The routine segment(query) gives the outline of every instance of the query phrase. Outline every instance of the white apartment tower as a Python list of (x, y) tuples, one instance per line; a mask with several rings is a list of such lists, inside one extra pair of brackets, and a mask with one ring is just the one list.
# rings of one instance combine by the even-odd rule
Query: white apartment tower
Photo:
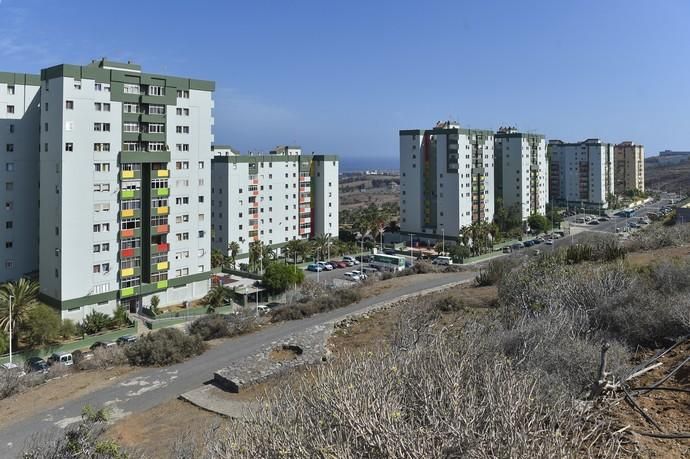
[(549, 165), (549, 195), (554, 201), (567, 204), (600, 206), (606, 209), (608, 196), (614, 193), (614, 150), (613, 145), (593, 138), (577, 143), (565, 143), (559, 140), (550, 140), (548, 145)]
[(537, 214), (544, 215), (546, 211), (546, 204), (548, 200), (548, 168), (546, 156), (546, 143), (543, 135), (522, 133), (513, 128), (500, 128), (494, 138), (495, 170), (495, 190), (497, 202), (500, 198), (505, 209), (515, 207), (519, 209), (523, 220), (527, 220), (530, 215)]
[(480, 221), (492, 222), (494, 212), (494, 131), (461, 128), (456, 122), (439, 122), (434, 129), (426, 130), (400, 130), (400, 143), (401, 193), (400, 200), (402, 233), (438, 238), (445, 237), (457, 237), (461, 228)]
[(40, 117), (39, 106), (40, 77), (35, 75), (0, 72), (0, 150), (3, 159), (0, 163), (0, 193), (2, 193), (2, 218), (0, 224), (2, 235), (0, 242), (0, 282), (17, 279), (21, 277), (36, 277), (38, 268), (38, 233), (39, 179), (36, 171), (39, 160), (38, 137)]
[(39, 249), (41, 298), (61, 310), (63, 318), (79, 320), (93, 310), (109, 313), (120, 303), (132, 311), (149, 304), (152, 296), (157, 295), (162, 306), (203, 297), (210, 287), (210, 152), (212, 140), (214, 82), (142, 73), (140, 66), (99, 60), (85, 66), (61, 65), (41, 70), (40, 146), (40, 236)]
[(238, 259), (248, 258), (249, 246), (252, 242), (261, 241), (278, 252), (289, 240), (308, 239), (318, 234), (338, 235), (338, 157), (333, 155), (304, 155), (298, 146), (281, 146), (266, 154), (256, 154), (240, 155), (227, 146), (214, 145), (212, 167), (212, 247), (228, 255), (230, 242), (239, 243)]

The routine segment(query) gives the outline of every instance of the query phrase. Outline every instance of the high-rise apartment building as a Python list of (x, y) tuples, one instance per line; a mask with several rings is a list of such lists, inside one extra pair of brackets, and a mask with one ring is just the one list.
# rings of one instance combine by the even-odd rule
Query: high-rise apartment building
[(627, 191), (636, 190), (644, 192), (644, 146), (637, 144), (630, 141), (625, 141), (614, 146), (615, 182), (615, 193), (622, 194)]
[(39, 181), (36, 171), (39, 159), (38, 144), (38, 133), (40, 117), (39, 108), (39, 99), (40, 79), (38, 75), (32, 75), (0, 72), (0, 153), (2, 157), (0, 164), (0, 192), (2, 196), (2, 216), (0, 223), (0, 282), (16, 279), (20, 277), (36, 277), (38, 268), (38, 229)]
[(212, 166), (212, 247), (227, 255), (229, 243), (238, 242), (240, 249), (237, 259), (247, 258), (250, 242), (261, 241), (278, 252), (289, 240), (306, 239), (321, 234), (330, 234), (337, 238), (339, 224), (338, 209), (338, 157), (333, 155), (304, 155), (298, 146), (281, 146), (266, 154), (256, 154), (240, 155), (229, 147), (215, 145)]
[(548, 145), (549, 167), (549, 195), (552, 200), (561, 203), (571, 203), (579, 205), (591, 205), (607, 207), (607, 200), (609, 195), (614, 193), (614, 150), (613, 145), (593, 138), (577, 143), (566, 143), (559, 140), (550, 140)]
[(526, 220), (533, 214), (545, 215), (548, 198), (548, 165), (546, 157), (546, 143), (543, 135), (518, 132), (516, 128), (499, 128), (494, 138), (495, 172), (495, 185), (496, 201), (500, 200), (505, 210), (514, 207), (519, 209), (522, 219)]
[(40, 228), (39, 249), (41, 296), (43, 300), (61, 309), (63, 317), (79, 320), (92, 310), (110, 313), (120, 303), (132, 311), (150, 303), (150, 297), (157, 295), (162, 306), (202, 297), (210, 287), (210, 156), (214, 82), (143, 73), (138, 65), (99, 60), (85, 66), (61, 65), (41, 70), (40, 136), (33, 141), (40, 149)]
[(443, 236), (457, 237), (461, 228), (479, 221), (492, 222), (494, 210), (494, 131), (461, 128), (455, 121), (439, 122), (434, 129), (426, 130), (403, 130), (399, 132), (400, 146), (401, 194), (400, 198), (401, 218), (401, 233), (439, 238)]

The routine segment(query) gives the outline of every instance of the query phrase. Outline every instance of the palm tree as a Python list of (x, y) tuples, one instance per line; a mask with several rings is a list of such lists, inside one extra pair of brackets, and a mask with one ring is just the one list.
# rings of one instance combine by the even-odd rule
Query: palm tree
[[(0, 329), (9, 332), (11, 321), (13, 333), (12, 339), (15, 349), (18, 343), (18, 337), (27, 322), (31, 310), (35, 305), (39, 290), (39, 283), (21, 277), (18, 282), (9, 282), (0, 286)], [(10, 295), (12, 298), (12, 317), (10, 317), (9, 310)]]
[(219, 308), (225, 305), (228, 301), (231, 296), (231, 290), (224, 286), (219, 284), (210, 289), (206, 295), (202, 299), (200, 303), (207, 306), (207, 313), (211, 314), (215, 312)]
[(329, 252), (329, 250), (333, 243), (333, 241), (330, 232), (325, 234), (319, 234), (314, 237), (313, 242), (314, 249), (322, 254), (322, 257), (326, 257)]
[(264, 245), (261, 240), (250, 243), (249, 248), (249, 263), (250, 269), (256, 271), (263, 254), (264, 254)]
[(230, 265), (231, 263), (232, 269), (236, 269), (236, 258), (240, 250), (240, 246), (238, 242), (234, 241), (233, 241), (228, 244), (229, 261)]

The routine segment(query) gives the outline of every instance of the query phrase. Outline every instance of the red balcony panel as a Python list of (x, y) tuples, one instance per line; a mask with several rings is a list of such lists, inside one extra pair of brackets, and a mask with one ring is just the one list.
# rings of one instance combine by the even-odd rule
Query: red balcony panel
[(167, 243), (162, 243), (157, 245), (158, 252), (168, 252), (169, 250), (169, 244)]
[(127, 257), (131, 257), (134, 256), (135, 251), (133, 248), (129, 248), (127, 249), (122, 249), (120, 253), (123, 258)]
[(120, 232), (121, 237), (125, 238), (134, 237), (134, 229), (122, 229)]
[(158, 225), (156, 229), (157, 232), (160, 233), (168, 233), (169, 231), (169, 225), (165, 224), (163, 225)]
[(252, 196), (257, 196), (259, 195), (259, 191), (253, 191), (252, 194)]

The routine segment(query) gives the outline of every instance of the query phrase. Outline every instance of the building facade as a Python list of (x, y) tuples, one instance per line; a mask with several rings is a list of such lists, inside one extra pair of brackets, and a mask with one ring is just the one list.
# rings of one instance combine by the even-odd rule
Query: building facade
[(449, 121), (436, 124), (435, 128), (428, 130), (400, 130), (400, 184), (401, 233), (434, 238), (457, 237), (461, 228), (476, 222), (493, 220), (494, 210), (494, 131), (461, 128), (456, 122)]
[(161, 307), (203, 297), (210, 287), (210, 209), (213, 82), (143, 73), (138, 65), (99, 60), (85, 66), (61, 65), (41, 70), (40, 149), (40, 230), (39, 247), (41, 298), (61, 310), (63, 318), (79, 320), (93, 310), (110, 314), (120, 303), (133, 312), (149, 305), (152, 295), (159, 296)]
[(333, 155), (303, 155), (300, 147), (292, 146), (279, 147), (267, 154), (240, 155), (229, 147), (215, 145), (212, 166), (212, 247), (229, 255), (229, 245), (235, 241), (239, 246), (238, 259), (248, 258), (250, 243), (260, 241), (280, 253), (281, 248), (290, 240), (305, 239), (321, 234), (330, 234), (337, 238), (339, 225), (338, 208), (338, 177), (339, 159)]
[(638, 190), (644, 193), (644, 146), (628, 141), (626, 141), (615, 145), (614, 149), (615, 181), (615, 194), (621, 194), (633, 190)]
[(548, 166), (546, 156), (546, 142), (544, 136), (539, 134), (528, 134), (519, 132), (514, 128), (502, 128), (495, 134), (494, 141), (495, 169), (495, 188), (496, 200), (501, 202), (505, 209), (513, 207), (519, 208), (523, 221), (528, 219), (530, 215), (537, 214), (544, 215), (546, 211), (546, 204), (548, 200)]
[(38, 234), (39, 180), (36, 170), (39, 160), (38, 139), (40, 116), (39, 98), (40, 80), (38, 75), (21, 74), (0, 72), (0, 149), (3, 159), (0, 165), (0, 191), (2, 195), (3, 217), (0, 221), (0, 229), (2, 236), (0, 243), (0, 282), (17, 279), (21, 277), (37, 277), (39, 263), (38, 256)]
[(598, 139), (588, 139), (578, 143), (566, 143), (559, 140), (550, 140), (548, 145), (549, 167), (549, 195), (552, 200), (561, 204), (586, 205), (600, 206), (606, 209), (608, 196), (615, 193), (614, 186), (614, 149), (612, 144), (602, 142)]

